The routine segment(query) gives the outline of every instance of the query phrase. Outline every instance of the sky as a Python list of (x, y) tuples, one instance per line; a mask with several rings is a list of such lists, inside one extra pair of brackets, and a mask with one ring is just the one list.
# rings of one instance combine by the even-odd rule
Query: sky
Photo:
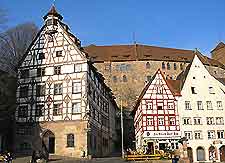
[[(64, 18), (63, 21), (70, 26), (71, 32), (81, 40), (83, 47), (92, 44), (98, 45), (133, 44), (135, 41), (140, 44), (164, 47), (187, 49), (194, 49), (196, 48), (204, 54), (210, 57), (210, 51), (221, 41), (225, 42), (225, 0), (56, 0), (55, 4), (58, 11)], [(0, 0), (0, 8), (3, 8), (6, 12), (8, 16), (7, 27), (12, 27), (18, 24), (29, 22), (34, 22), (39, 28), (43, 25), (43, 21), (42, 17), (47, 13), (54, 1), (52, 0)]]

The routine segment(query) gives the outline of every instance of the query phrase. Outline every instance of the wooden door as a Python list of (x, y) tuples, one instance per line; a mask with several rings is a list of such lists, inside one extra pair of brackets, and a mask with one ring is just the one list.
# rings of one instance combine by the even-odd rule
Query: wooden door
[(220, 160), (221, 162), (225, 162), (225, 146), (223, 146), (219, 149), (220, 151)]
[(51, 154), (55, 153), (55, 137), (49, 137), (49, 153), (53, 153)]

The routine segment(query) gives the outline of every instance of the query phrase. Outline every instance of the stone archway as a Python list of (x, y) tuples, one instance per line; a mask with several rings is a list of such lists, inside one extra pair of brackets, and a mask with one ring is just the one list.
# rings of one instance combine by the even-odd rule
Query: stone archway
[(205, 151), (203, 147), (198, 147), (196, 150), (197, 157), (197, 161), (205, 161)]
[(225, 145), (223, 145), (219, 148), (220, 154), (220, 162), (225, 162)]
[(54, 154), (55, 152), (55, 136), (53, 132), (49, 130), (46, 130), (43, 134), (42, 138), (43, 142), (47, 148), (48, 152)]
[(217, 152), (215, 147), (214, 146), (210, 146), (208, 150), (209, 152), (209, 160), (213, 161), (216, 160), (217, 156)]
[(190, 163), (194, 162), (193, 161), (193, 151), (191, 147), (187, 147), (187, 152)]

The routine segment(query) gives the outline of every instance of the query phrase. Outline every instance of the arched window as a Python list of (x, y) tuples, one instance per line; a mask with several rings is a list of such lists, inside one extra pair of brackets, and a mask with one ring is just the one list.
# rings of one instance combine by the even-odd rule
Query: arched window
[(165, 64), (166, 63), (162, 62), (162, 69), (165, 69)]
[(150, 69), (150, 63), (148, 61), (146, 64), (146, 69)]
[(180, 70), (183, 70), (183, 64), (181, 62), (180, 66)]
[(113, 82), (115, 82), (116, 84), (117, 80), (117, 76), (113, 76)]
[(67, 137), (67, 147), (74, 147), (74, 134), (68, 134)]
[(170, 63), (168, 61), (167, 65), (167, 69), (170, 70)]
[(123, 75), (123, 82), (127, 82), (127, 78), (126, 75)]
[(174, 70), (177, 70), (177, 66), (175, 62), (174, 65)]
[(197, 161), (205, 161), (205, 152), (203, 148), (202, 147), (198, 147), (197, 150)]

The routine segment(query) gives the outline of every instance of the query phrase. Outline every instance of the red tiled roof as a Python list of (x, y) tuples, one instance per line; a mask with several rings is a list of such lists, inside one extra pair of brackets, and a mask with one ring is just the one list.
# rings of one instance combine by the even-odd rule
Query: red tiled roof
[(220, 49), (225, 47), (225, 44), (222, 42), (221, 42), (210, 52), (216, 51)]
[[(84, 46), (84, 51), (88, 53), (88, 56), (92, 58), (94, 62), (115, 61), (133, 61), (137, 60), (141, 61), (150, 60), (171, 61), (190, 62), (194, 59), (195, 51), (191, 50), (185, 50), (172, 48), (168, 48), (152, 46), (136, 44), (137, 45), (122, 45), (100, 46), (92, 45), (85, 47)], [(225, 67), (218, 61), (207, 57), (203, 55), (199, 52), (199, 55), (201, 55), (200, 60), (206, 65), (211, 65), (220, 67), (225, 69)]]

